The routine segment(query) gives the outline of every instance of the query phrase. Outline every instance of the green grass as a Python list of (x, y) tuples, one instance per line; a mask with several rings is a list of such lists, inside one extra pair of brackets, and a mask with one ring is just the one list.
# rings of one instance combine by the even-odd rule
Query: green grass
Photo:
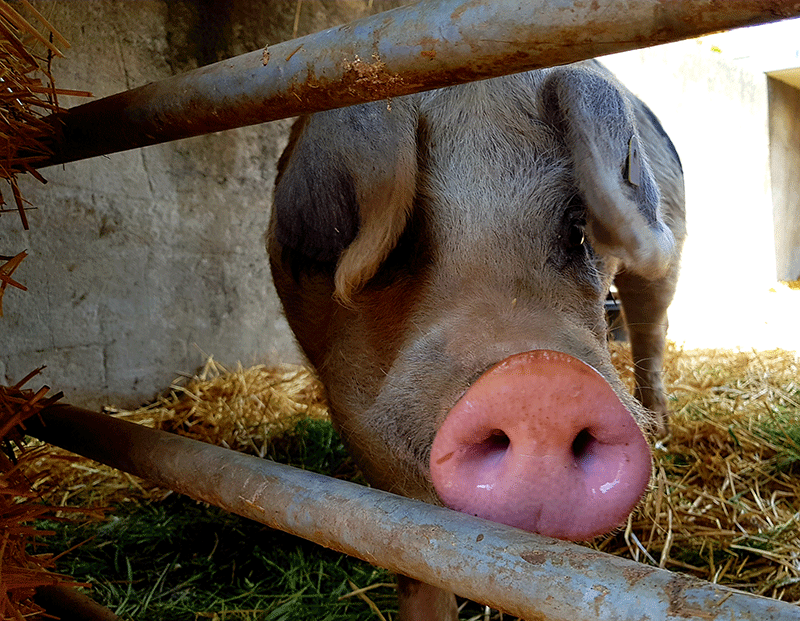
[[(56, 569), (80, 582), (91, 583), (90, 597), (114, 610), (124, 621), (199, 621), (207, 618), (216, 621), (360, 621), (396, 618), (397, 603), (391, 574), (381, 569), (178, 495), (173, 495), (161, 503), (126, 502), (110, 513), (105, 521), (80, 524), (72, 522), (41, 522), (37, 527), (57, 533), (42, 539), (47, 551), (57, 554), (85, 543), (62, 557)], [(271, 438), (266, 453), (270, 459), (348, 480), (364, 482), (329, 422), (303, 418), (291, 432)], [(746, 431), (769, 441), (779, 452), (761, 466), (791, 476), (800, 473), (800, 413), (796, 408), (800, 393), (794, 392), (788, 402), (771, 404), (771, 414)], [(713, 558), (714, 567), (726, 565), (732, 552), (718, 548), (685, 546), (672, 552), (677, 561), (701, 568)], [(795, 519), (772, 532), (737, 540), (737, 544), (753, 550), (769, 550), (792, 536), (797, 524)], [(664, 467), (678, 477), (694, 461), (687, 456), (676, 454), (665, 460)], [(469, 602), (459, 616), (465, 620), (485, 619), (483, 607)], [(369, 586), (368, 602), (348, 593)], [(739, 427), (727, 429), (738, 447)], [(739, 549), (735, 554), (736, 560), (755, 553)], [(491, 620), (502, 618), (493, 611)], [(697, 415), (709, 416), (698, 408)]]
[[(118, 506), (101, 522), (39, 522), (39, 527), (56, 533), (41, 539), (46, 551), (57, 554), (83, 544), (63, 556), (56, 569), (80, 582), (90, 583), (89, 595), (127, 621), (187, 621), (208, 619), (219, 621), (363, 621), (396, 618), (397, 603), (393, 576), (387, 571), (207, 505), (176, 494), (159, 503), (128, 502)], [(266, 455), (277, 461), (337, 477), (364, 482), (329, 421), (300, 420), (293, 431), (271, 439)], [(485, 619), (483, 607), (469, 602), (461, 612), (462, 619)], [(348, 593), (372, 586), (365, 594), (379, 613), (366, 601)]]
[[(800, 473), (800, 411), (793, 407), (773, 406), (771, 417), (764, 420), (760, 426), (754, 430), (755, 435), (769, 442), (778, 448), (780, 452), (772, 458), (776, 471), (794, 475)], [(800, 391), (794, 396), (800, 402)]]
[(343, 445), (332, 424), (328, 421), (316, 419), (299, 419), (293, 430), (284, 434), (271, 438), (270, 443), (266, 448), (266, 457), (277, 462), (306, 469), (315, 472), (364, 484), (365, 482)]
[[(66, 523), (46, 523), (41, 525), (57, 532), (47, 539), (51, 551), (67, 549), (83, 541), (87, 543), (65, 556), (58, 569), (93, 586), (89, 594), (125, 619), (166, 621), (198, 619), (284, 621), (316, 619), (328, 621), (377, 619), (368, 605), (356, 597), (338, 599), (354, 589), (393, 581), (388, 572), (245, 519), (193, 501), (185, 497), (174, 496), (159, 504), (128, 504), (118, 507), (106, 522), (77, 525)], [(384, 612), (396, 609), (394, 589), (385, 585), (367, 593)]]
[[(83, 543), (59, 561), (58, 570), (92, 586), (89, 595), (127, 620), (168, 621), (202, 619), (249, 621), (360, 621), (380, 618), (362, 598), (345, 596), (355, 589), (379, 584), (366, 594), (387, 617), (396, 612), (396, 597), (390, 573), (298, 538), (175, 494), (158, 504), (130, 502), (116, 507), (104, 522), (40, 522), (39, 528), (56, 532), (42, 541), (48, 551), (56, 554)], [(356, 481), (361, 478), (329, 422), (314, 420), (300, 420), (294, 431), (274, 438), (268, 448), (268, 456), (280, 462)]]

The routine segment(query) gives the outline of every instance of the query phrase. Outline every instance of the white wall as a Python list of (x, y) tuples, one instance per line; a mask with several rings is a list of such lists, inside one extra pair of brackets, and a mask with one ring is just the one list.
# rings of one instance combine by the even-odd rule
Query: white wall
[(682, 160), (686, 181), (688, 238), (684, 251), (682, 272), (677, 295), (670, 312), (670, 337), (689, 346), (798, 347), (797, 330), (787, 333), (784, 307), (773, 303), (777, 299), (773, 292), (777, 282), (769, 134), (770, 112), (766, 74), (753, 66), (735, 62), (718, 51), (719, 38), (712, 47), (706, 40), (693, 40), (608, 57), (603, 61), (654, 110), (673, 140)]

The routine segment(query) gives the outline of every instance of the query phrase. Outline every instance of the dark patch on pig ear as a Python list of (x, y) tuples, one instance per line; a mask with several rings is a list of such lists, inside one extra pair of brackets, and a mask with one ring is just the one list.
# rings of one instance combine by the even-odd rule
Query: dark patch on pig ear
[(382, 101), (319, 113), (301, 120), (293, 129), (289, 144), (279, 163), (279, 173), (275, 191), (276, 237), (280, 243), (302, 253), (310, 259), (337, 264), (335, 279), (337, 297), (345, 303), (374, 275), (396, 244), (407, 223), (416, 187), (416, 109), (411, 98), (401, 98), (390, 102)]
[(310, 124), (309, 118), (301, 118), (293, 126), (289, 144), (279, 160), (274, 201), (276, 216), (275, 234), (280, 244), (299, 252), (309, 260), (323, 262), (336, 262), (343, 251), (354, 239), (358, 231), (359, 217), (354, 184), (350, 176), (331, 152), (328, 135), (315, 136), (313, 130), (310, 136), (306, 131)]
[(629, 100), (610, 72), (597, 62), (592, 64), (559, 68), (552, 71), (543, 85), (542, 100), (545, 118), (561, 132), (571, 156), (577, 186), (588, 208), (588, 233), (596, 252), (620, 258), (628, 270), (652, 277), (658, 277), (666, 272), (674, 256), (675, 244), (672, 234), (661, 218), (659, 190), (647, 159), (645, 144), (636, 154), (636, 178), (629, 178), (631, 145), (641, 144)]

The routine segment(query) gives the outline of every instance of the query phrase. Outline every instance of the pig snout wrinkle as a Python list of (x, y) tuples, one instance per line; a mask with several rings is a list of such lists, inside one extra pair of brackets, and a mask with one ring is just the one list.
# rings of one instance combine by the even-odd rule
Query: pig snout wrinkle
[(539, 350), (512, 355), (482, 375), (450, 411), (433, 443), (429, 468), (437, 494), (448, 507), (533, 532), (568, 540), (585, 540), (619, 526), (642, 497), (651, 473), (651, 457), (649, 447), (631, 414), (597, 371), (568, 354)]

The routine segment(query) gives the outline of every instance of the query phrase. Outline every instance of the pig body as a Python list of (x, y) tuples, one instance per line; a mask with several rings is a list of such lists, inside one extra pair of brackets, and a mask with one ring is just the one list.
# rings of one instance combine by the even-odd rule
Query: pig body
[[(650, 473), (650, 455), (640, 429), (664, 431), (667, 410), (660, 378), (667, 309), (674, 293), (684, 229), (683, 177), (678, 155), (653, 113), (621, 86), (603, 66), (595, 62), (530, 72), (317, 114), (297, 120), (280, 163), (268, 247), (274, 281), (295, 336), (326, 386), (335, 425), (372, 485), (386, 490), (564, 539), (585, 539), (618, 526), (642, 495)], [(625, 391), (610, 362), (603, 302), (613, 281), (618, 287), (637, 369), (637, 401)], [(432, 620), (456, 619), (453, 595), (400, 578), (400, 618)]]

